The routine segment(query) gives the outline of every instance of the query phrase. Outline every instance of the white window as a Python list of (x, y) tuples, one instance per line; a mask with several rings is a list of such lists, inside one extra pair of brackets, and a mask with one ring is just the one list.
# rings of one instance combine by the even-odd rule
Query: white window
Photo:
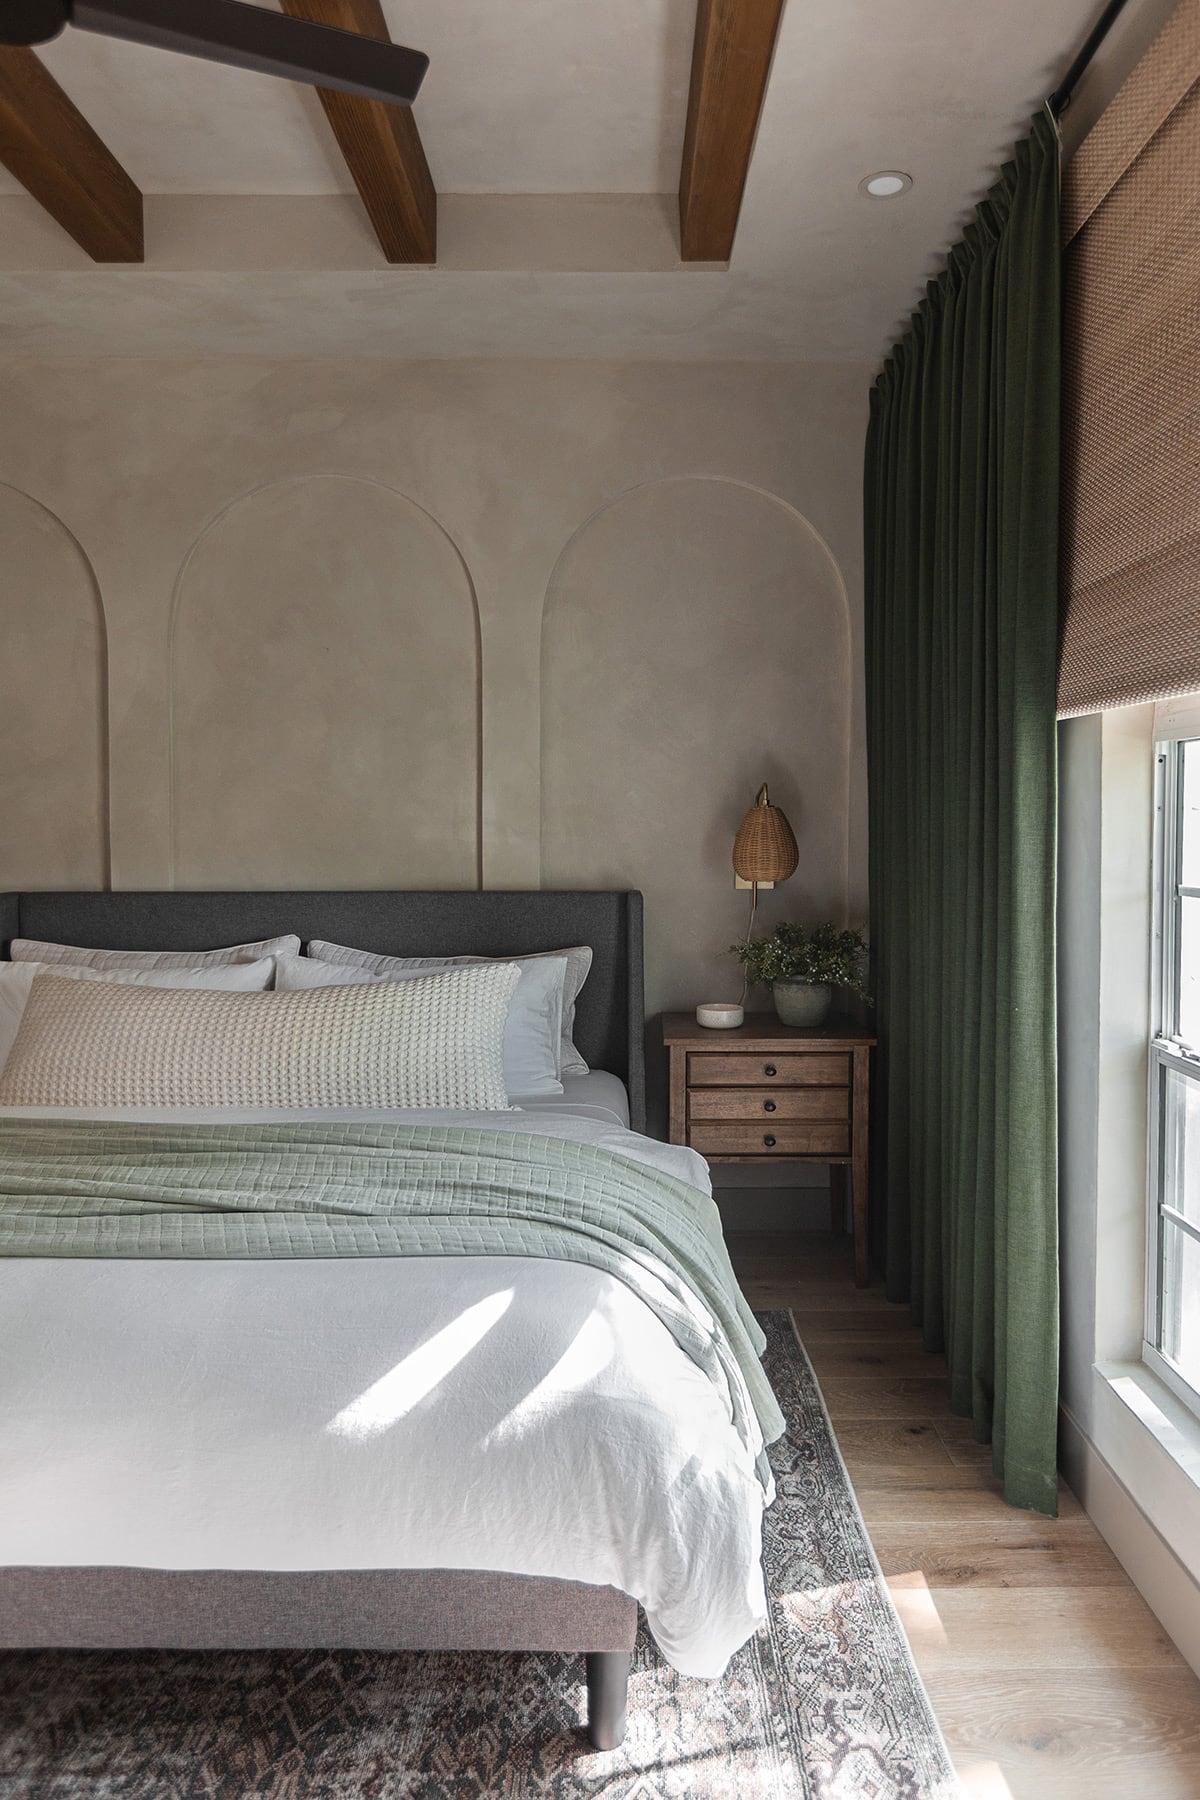
[(1200, 1412), (1200, 703), (1193, 697), (1158, 708), (1156, 757), (1155, 912), (1154, 986), (1150, 1056), (1150, 1155), (1146, 1361), (1183, 1399)]

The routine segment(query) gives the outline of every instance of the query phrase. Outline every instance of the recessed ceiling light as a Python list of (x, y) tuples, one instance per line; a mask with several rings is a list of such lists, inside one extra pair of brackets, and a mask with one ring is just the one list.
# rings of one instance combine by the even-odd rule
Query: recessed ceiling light
[(911, 188), (913, 184), (912, 176), (900, 171), (887, 170), (877, 172), (864, 178), (859, 184), (859, 191), (869, 197), (880, 198), (893, 197)]

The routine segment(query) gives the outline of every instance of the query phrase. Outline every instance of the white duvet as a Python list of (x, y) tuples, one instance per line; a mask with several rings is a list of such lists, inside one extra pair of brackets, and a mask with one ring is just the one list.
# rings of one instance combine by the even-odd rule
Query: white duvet
[[(157, 1568), (290, 1570), (440, 1567), (500, 1570), (614, 1585), (638, 1599), (664, 1656), (683, 1673), (714, 1677), (766, 1617), (760, 1557), (763, 1491), (719, 1394), (634, 1292), (612, 1276), (582, 1265), (521, 1258), (403, 1258), (246, 1262), (94, 1261), (0, 1258), (0, 1563), (12, 1566), (120, 1565)], [(317, 1117), (428, 1119), (569, 1136), (657, 1166), (709, 1192), (707, 1165), (693, 1152), (630, 1133), (600, 1107), (494, 1114), (341, 1114), (324, 1108)], [(245, 1119), (262, 1114), (187, 1110), (167, 1117)]]

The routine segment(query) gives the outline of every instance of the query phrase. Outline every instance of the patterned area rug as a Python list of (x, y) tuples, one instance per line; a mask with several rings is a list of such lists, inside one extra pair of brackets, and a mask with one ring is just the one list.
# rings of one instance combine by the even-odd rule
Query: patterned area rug
[(594, 1753), (583, 1736), (582, 1660), (552, 1656), (290, 1652), (218, 1653), (9, 1653), (0, 1655), (0, 1797), (4, 1800), (516, 1800), (951, 1800), (958, 1793), (949, 1760), (862, 1524), (811, 1367), (786, 1313), (764, 1314), (770, 1375), (790, 1427), (773, 1452), (779, 1498), (766, 1517), (765, 1556), (772, 1621), (734, 1660), (723, 1682), (707, 1683), (676, 1676), (642, 1633), (631, 1680), (628, 1737), (619, 1752)]

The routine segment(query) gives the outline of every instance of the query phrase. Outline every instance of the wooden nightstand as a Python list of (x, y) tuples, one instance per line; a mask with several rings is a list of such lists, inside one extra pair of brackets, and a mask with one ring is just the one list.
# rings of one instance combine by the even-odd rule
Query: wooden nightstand
[(824, 1163), (830, 1166), (834, 1223), (844, 1218), (845, 1172), (850, 1171), (856, 1284), (864, 1287), (869, 1279), (867, 1237), (869, 1097), (869, 1059), (874, 1037), (835, 1022), (807, 1030), (785, 1026), (772, 1014), (750, 1014), (738, 1029), (714, 1030), (699, 1026), (691, 1014), (670, 1014), (663, 1017), (663, 1036), (670, 1058), (669, 1141), (697, 1149), (710, 1163)]

